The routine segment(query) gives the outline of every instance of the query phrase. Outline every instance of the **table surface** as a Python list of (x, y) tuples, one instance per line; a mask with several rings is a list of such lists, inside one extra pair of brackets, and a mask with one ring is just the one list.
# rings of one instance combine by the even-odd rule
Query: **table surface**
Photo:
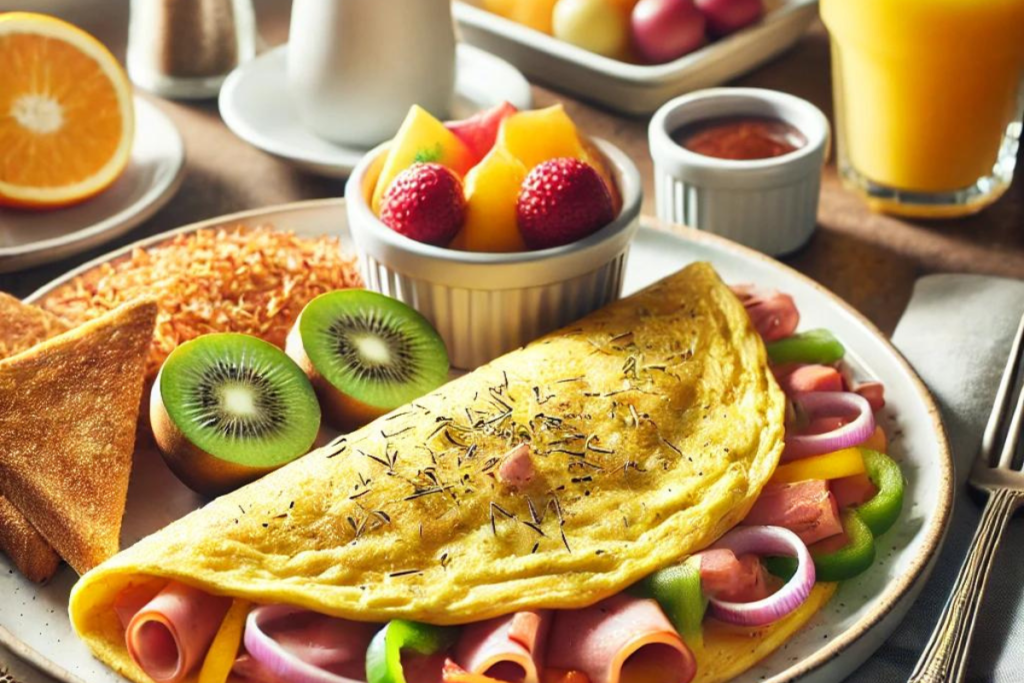
[[(1001, 201), (974, 217), (949, 221), (914, 221), (872, 214), (858, 197), (842, 188), (833, 163), (825, 170), (816, 234), (807, 246), (784, 260), (828, 287), (862, 311), (884, 331), (891, 332), (908, 301), (915, 279), (924, 274), (943, 271), (982, 273), (1024, 278), (1024, 172), (1020, 174)], [(155, 216), (119, 240), (71, 259), (15, 274), (0, 275), (0, 288), (23, 296), (76, 265), (127, 242), (188, 223), (231, 212), (306, 199), (337, 196), (343, 194), (343, 182), (305, 174), (247, 145), (230, 133), (221, 120), (214, 102), (197, 104), (155, 100), (184, 134), (188, 172), (178, 195)], [(828, 40), (824, 28), (818, 21), (793, 49), (733, 84), (787, 91), (813, 102), (830, 116), (832, 111)], [(644, 213), (653, 213), (652, 163), (646, 144), (647, 119), (624, 118), (537, 85), (533, 86), (536, 106), (562, 101), (582, 129), (615, 142), (635, 159), (645, 181)], [(31, 9), (64, 17), (96, 35), (123, 59), (127, 34), (128, 0), (35, 0)], [(290, 2), (279, 0), (255, 0), (261, 36), (269, 46), (286, 41)], [(0, 0), (0, 10), (13, 9), (24, 2)]]

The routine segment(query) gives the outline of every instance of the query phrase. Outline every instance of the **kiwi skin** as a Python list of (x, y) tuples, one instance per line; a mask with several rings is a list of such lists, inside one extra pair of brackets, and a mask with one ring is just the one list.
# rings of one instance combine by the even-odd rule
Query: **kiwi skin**
[(345, 432), (352, 431), (367, 424), (377, 418), (390, 412), (391, 408), (381, 408), (367, 404), (339, 390), (323, 377), (313, 364), (305, 349), (299, 329), (304, 310), (298, 317), (287, 337), (285, 351), (307, 375), (320, 402), (324, 419), (337, 430)]
[(260, 468), (234, 463), (213, 456), (190, 441), (170, 417), (165, 407), (160, 388), (162, 369), (153, 385), (150, 397), (150, 417), (153, 435), (167, 465), (176, 476), (191, 489), (207, 497), (215, 497), (231, 491), (264, 476), (279, 467)]

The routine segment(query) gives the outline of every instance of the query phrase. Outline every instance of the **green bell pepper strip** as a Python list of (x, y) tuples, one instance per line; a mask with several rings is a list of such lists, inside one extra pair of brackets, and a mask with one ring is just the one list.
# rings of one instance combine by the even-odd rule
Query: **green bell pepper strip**
[(766, 349), (771, 362), (775, 364), (792, 363), (811, 363), (828, 365), (834, 363), (843, 358), (845, 350), (842, 344), (827, 329), (815, 329), (804, 332), (767, 344)]
[(366, 660), (367, 683), (406, 683), (401, 660), (401, 652), (405, 650), (424, 655), (430, 655), (451, 647), (455, 641), (458, 629), (434, 626), (406, 620), (392, 620), (374, 636), (367, 651)]
[(866, 471), (869, 478), (879, 490), (871, 499), (855, 508), (859, 516), (876, 537), (882, 535), (894, 525), (902, 510), (904, 494), (904, 480), (899, 465), (886, 455), (873, 450), (860, 448)]
[[(875, 548), (874, 537), (869, 527), (860, 517), (856, 510), (843, 510), (842, 521), (844, 530), (849, 540), (848, 544), (841, 549), (828, 553), (815, 553), (812, 549), (812, 555), (815, 566), (816, 581), (830, 582), (847, 580), (864, 572), (873, 564), (875, 557)], [(795, 573), (797, 564), (795, 558), (785, 557), (768, 557), (765, 562), (767, 569), (773, 574), (787, 580)]]
[(664, 568), (652, 574), (639, 583), (631, 592), (642, 597), (650, 597), (657, 601), (670, 621), (690, 648), (701, 648), (703, 641), (703, 619), (708, 602), (702, 591), (700, 573), (700, 556), (692, 556), (682, 563)]

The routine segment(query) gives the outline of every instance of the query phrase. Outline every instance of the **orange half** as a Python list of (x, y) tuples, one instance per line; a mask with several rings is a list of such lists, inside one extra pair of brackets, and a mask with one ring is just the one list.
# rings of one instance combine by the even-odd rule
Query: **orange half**
[(54, 208), (76, 203), (101, 192), (115, 181), (128, 163), (134, 132), (134, 117), (131, 86), (117, 61), (99, 41), (71, 24), (40, 14), (13, 12), (0, 14), (0, 192), (0, 205), (30, 208)]

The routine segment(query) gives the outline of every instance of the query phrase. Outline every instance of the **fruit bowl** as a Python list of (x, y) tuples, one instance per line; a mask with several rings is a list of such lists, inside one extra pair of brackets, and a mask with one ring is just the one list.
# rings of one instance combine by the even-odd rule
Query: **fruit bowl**
[(447, 344), (452, 366), (471, 369), (602, 307), (619, 297), (629, 244), (638, 227), (642, 195), (639, 172), (627, 155), (610, 143), (596, 139), (591, 142), (604, 157), (622, 198), (621, 210), (612, 222), (584, 239), (566, 245), (542, 250), (507, 253), (487, 253), (462, 251), (417, 242), (390, 229), (373, 212), (369, 200), (384, 163), (389, 142), (371, 151), (358, 165), (345, 186), (350, 226), (368, 288), (399, 299), (415, 308), (433, 324)]

